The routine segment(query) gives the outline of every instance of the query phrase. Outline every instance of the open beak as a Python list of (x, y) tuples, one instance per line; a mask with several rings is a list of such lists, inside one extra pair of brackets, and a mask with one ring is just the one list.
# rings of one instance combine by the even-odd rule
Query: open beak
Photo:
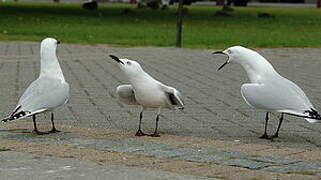
[(223, 68), (227, 63), (228, 65), (228, 61), (225, 62), (225, 63), (220, 66), (217, 70), (218, 71)]
[(118, 63), (120, 63), (124, 65), (124, 63), (117, 57), (113, 55), (110, 55), (110, 57), (116, 61)]
[[(217, 71), (221, 70), (225, 65), (229, 63), (229, 59), (217, 69)], [(227, 55), (222, 51), (217, 51), (213, 52), (213, 54), (222, 54)]]

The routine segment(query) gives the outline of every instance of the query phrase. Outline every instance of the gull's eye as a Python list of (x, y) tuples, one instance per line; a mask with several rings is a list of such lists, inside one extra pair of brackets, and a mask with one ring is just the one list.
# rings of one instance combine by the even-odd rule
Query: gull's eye
[(131, 65), (131, 61), (130, 63), (128, 60), (127, 65)]
[(228, 54), (231, 54), (231, 50), (228, 50)]

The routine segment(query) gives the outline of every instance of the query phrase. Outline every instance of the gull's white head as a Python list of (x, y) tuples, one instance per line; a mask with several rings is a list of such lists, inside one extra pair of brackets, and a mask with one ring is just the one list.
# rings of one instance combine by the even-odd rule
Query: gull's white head
[(231, 63), (238, 63), (242, 65), (242, 64), (249, 63), (256, 63), (255, 61), (259, 60), (256, 58), (261, 56), (260, 55), (254, 51), (244, 47), (240, 46), (232, 46), (234, 47), (230, 47), (222, 51), (217, 51), (212, 54), (223, 54), (227, 56), (228, 56), (228, 60), (222, 65), (218, 68), (218, 70), (222, 69), (226, 64)]
[(246, 71), (250, 79), (254, 81), (254, 80), (263, 77), (260, 75), (268, 73), (276, 73), (276, 72), (271, 64), (262, 56), (256, 52), (250, 49), (240, 46), (234, 46), (222, 51), (217, 51), (212, 54), (223, 54), (227, 56), (228, 56), (228, 60), (217, 69), (218, 71), (224, 67), (226, 65), (230, 63), (237, 63), (241, 64)]
[(56, 77), (61, 79), (64, 80), (63, 74), (60, 67), (56, 53), (57, 45), (61, 42), (53, 38), (44, 38), (46, 39), (42, 40), (40, 47), (41, 65), (40, 76), (47, 76)]
[(129, 77), (134, 77), (139, 75), (143, 73), (144, 72), (142, 68), (139, 63), (133, 60), (125, 59), (121, 59), (113, 55), (110, 55), (111, 58), (117, 62), (121, 70)]
[(57, 40), (53, 38), (44, 38), (46, 39), (42, 40), (40, 47), (41, 47), (40, 52), (41, 50), (41, 56), (46, 56), (50, 54), (51, 54), (55, 55), (56, 53), (56, 49), (58, 44), (60, 44), (60, 41)]

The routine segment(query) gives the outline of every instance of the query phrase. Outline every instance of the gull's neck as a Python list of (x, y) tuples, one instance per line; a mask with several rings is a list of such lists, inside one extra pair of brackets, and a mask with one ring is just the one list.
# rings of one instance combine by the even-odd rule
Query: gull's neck
[(127, 74), (127, 76), (129, 80), (134, 87), (139, 87), (140, 84), (151, 83), (149, 82), (155, 81), (157, 81), (148, 74), (142, 70), (141, 72), (133, 74)]
[(274, 69), (272, 65), (263, 57), (255, 52), (256, 53), (252, 53), (243, 58), (243, 60), (239, 61), (239, 62), (245, 70), (246, 71), (249, 78), (250, 82), (257, 83), (264, 81), (265, 77), (268, 76), (278, 75), (278, 74)]
[(42, 48), (40, 53), (41, 59), (40, 77), (46, 76), (48, 77), (57, 78), (63, 81), (65, 81), (64, 76), (63, 74), (56, 55), (56, 51), (54, 50), (49, 50), (45, 48)]

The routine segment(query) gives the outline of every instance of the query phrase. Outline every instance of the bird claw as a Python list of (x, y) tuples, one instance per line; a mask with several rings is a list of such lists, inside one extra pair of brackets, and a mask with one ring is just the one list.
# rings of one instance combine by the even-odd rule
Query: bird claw
[(38, 135), (45, 135), (50, 133), (47, 132), (42, 132), (37, 130), (33, 130), (33, 134), (34, 133)]
[(258, 138), (265, 139), (271, 139), (271, 137), (269, 137), (266, 133), (261, 136)]
[(155, 137), (159, 137), (161, 136), (157, 133), (154, 133), (147, 136)]
[(61, 131), (54, 129), (51, 130), (47, 132), (50, 133), (57, 133), (61, 132)]
[(141, 130), (140, 129), (136, 132), (135, 136), (146, 136), (148, 134), (146, 134)]
[(278, 138), (278, 134), (274, 134), (274, 135), (270, 137), (271, 139)]

